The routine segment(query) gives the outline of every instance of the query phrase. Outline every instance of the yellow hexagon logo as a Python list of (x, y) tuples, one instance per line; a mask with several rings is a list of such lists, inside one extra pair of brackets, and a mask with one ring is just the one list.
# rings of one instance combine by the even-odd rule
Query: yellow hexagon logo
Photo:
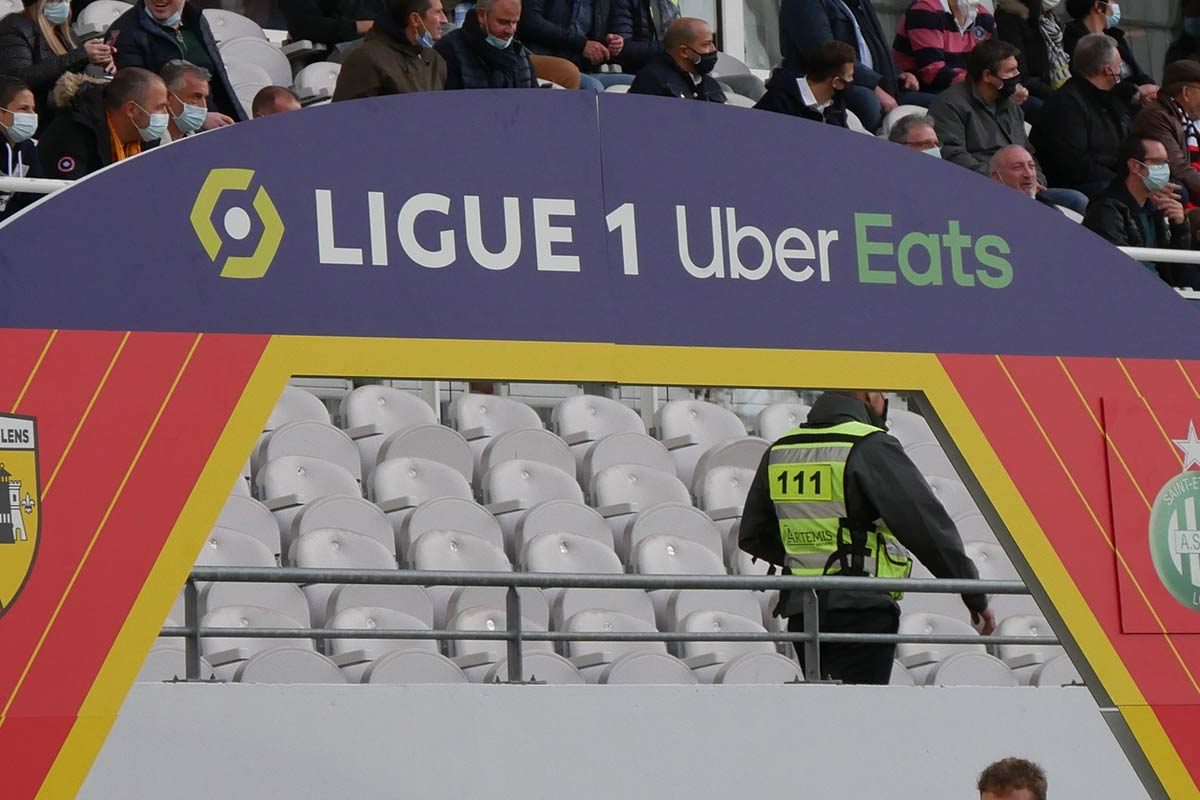
[[(213, 224), (212, 217), (222, 193), (229, 191), (248, 191), (255, 172), (249, 169), (220, 168), (211, 170), (199, 192), (190, 215), (190, 220), (199, 240), (209, 257), (216, 263), (225, 239)], [(226, 256), (220, 274), (222, 278), (255, 279), (264, 277), (277, 253), (284, 231), (284, 225), (265, 188), (260, 186), (252, 201), (252, 207), (263, 224), (261, 238), (253, 253), (248, 256)], [(223, 226), (230, 239), (241, 240), (249, 234), (252, 224), (248, 211), (236, 205), (226, 213)]]

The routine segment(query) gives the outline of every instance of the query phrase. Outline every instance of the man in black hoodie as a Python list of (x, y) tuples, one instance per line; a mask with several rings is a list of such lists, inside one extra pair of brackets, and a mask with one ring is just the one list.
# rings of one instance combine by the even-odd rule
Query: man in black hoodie
[(529, 50), (515, 37), (522, 10), (520, 0), (478, 0), (474, 14), (468, 13), (462, 27), (449, 33), (436, 43), (435, 48), (447, 65), (446, 89), (508, 88), (535, 88), (539, 85)]
[(854, 49), (839, 40), (822, 43), (807, 54), (806, 72), (798, 72), (786, 66), (777, 67), (766, 85), (767, 91), (754, 107), (847, 128), (845, 94), (854, 84), (856, 57)]

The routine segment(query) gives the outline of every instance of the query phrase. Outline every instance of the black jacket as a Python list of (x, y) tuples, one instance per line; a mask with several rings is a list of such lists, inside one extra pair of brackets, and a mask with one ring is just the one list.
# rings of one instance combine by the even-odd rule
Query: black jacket
[(847, 124), (847, 116), (843, 98), (837, 98), (822, 112), (815, 111), (806, 105), (799, 89), (798, 80), (804, 76), (785, 67), (780, 67), (775, 69), (766, 85), (766, 92), (755, 105), (756, 109), (791, 115), (819, 123), (825, 123), (845, 128)]
[(1090, 196), (1102, 190), (1117, 174), (1118, 150), (1131, 129), (1129, 106), (1111, 92), (1104, 92), (1082, 77), (1075, 76), (1055, 93), (1045, 105), (1030, 138), (1037, 149), (1039, 161), (1051, 186), (1076, 189)]
[(1177, 61), (1187, 59), (1200, 60), (1200, 40), (1184, 33), (1169, 46), (1164, 61), (1164, 67)]
[[(519, 28), (519, 34), (531, 51), (537, 54), (555, 56), (569, 60), (587, 72), (594, 66), (583, 58), (583, 50), (588, 40), (603, 41), (606, 34), (610, 15), (610, 0), (529, 0), (523, 4)], [(570, 29), (576, 6), (580, 2), (591, 2), (590, 27), (584, 34), (571, 34)]]
[(65, 72), (80, 72), (87, 68), (90, 59), (81, 43), (63, 55), (54, 54), (36, 22), (22, 13), (13, 13), (0, 20), (0, 73), (22, 79), (31, 87), (38, 105), (39, 112), (48, 116), (52, 91), (55, 83)]
[(837, 0), (783, 0), (779, 13), (780, 43), (784, 66), (799, 74), (805, 71), (804, 53), (828, 41), (842, 41), (858, 52), (859, 45), (855, 30), (856, 19), (873, 61), (873, 67), (867, 67), (859, 61), (855, 66), (855, 85), (873, 90), (879, 85), (894, 98), (898, 93), (898, 70), (893, 58), (890, 45), (870, 0), (844, 0), (845, 6)]
[[(1129, 77), (1120, 82), (1113, 91), (1126, 103), (1133, 105), (1140, 85), (1155, 84), (1155, 80), (1140, 67), (1128, 42), (1124, 31), (1119, 28), (1110, 28), (1103, 32), (1115, 41), (1124, 64), (1130, 73)], [(1073, 54), (1078, 41), (1091, 32), (1081, 20), (1073, 20), (1064, 27), (1063, 43), (1066, 53)]]
[[(281, 0), (280, 4), (290, 38), (296, 40), (304, 39), (329, 46), (359, 38), (354, 5), (343, 0)], [(446, 9), (448, 17), (453, 17), (453, 5)]]
[[(14, 145), (6, 138), (0, 135), (0, 175), (34, 178), (43, 177), (41, 165), (38, 159), (37, 146), (32, 139)], [(0, 192), (0, 220), (5, 219), (40, 198), (40, 194), (24, 192)], [(23, 173), (19, 168), (22, 164), (26, 168)]]
[(702, 76), (700, 82), (696, 83), (690, 74), (681, 70), (671, 57), (663, 52), (640, 70), (630, 87), (629, 93), (673, 97), (722, 103), (726, 102), (726, 96), (717, 81), (709, 75)]
[(1000, 39), (1013, 45), (1020, 51), (1018, 58), (1022, 85), (1028, 89), (1031, 95), (1045, 101), (1053, 94), (1054, 90), (1050, 82), (1050, 61), (1046, 42), (1041, 30), (1042, 0), (999, 0), (995, 12), (997, 35)]
[[(132, 66), (145, 68), (158, 74), (167, 61), (184, 58), (183, 49), (175, 36), (151, 19), (144, 6), (143, 0), (139, 0), (134, 6), (117, 18), (109, 29), (109, 33), (119, 31), (115, 61), (117, 68)], [(241, 122), (250, 116), (242, 107), (234, 90), (221, 55), (208, 23), (194, 3), (185, 3), (182, 12), (182, 26), (198, 35), (213, 66), (213, 76), (208, 104), (209, 110), (221, 112)]]
[[(1090, 201), (1082, 224), (1117, 247), (1153, 247), (1186, 250), (1192, 249), (1191, 227), (1185, 222), (1178, 225), (1169, 225), (1163, 214), (1149, 200), (1140, 208), (1126, 186), (1123, 178), (1118, 177), (1102, 192)], [(1159, 274), (1170, 285), (1200, 288), (1200, 267), (1192, 265), (1161, 264), (1156, 266)], [(1156, 241), (1148, 243), (1139, 217), (1143, 213), (1154, 228)]]
[[(48, 178), (71, 180), (78, 179), (112, 163), (111, 142), (103, 100), (103, 86), (81, 79), (60, 85), (55, 93), (61, 109), (40, 140), (38, 146), (38, 154), (44, 176)], [(158, 143), (142, 143), (143, 152)]]
[(435, 44), (435, 49), (447, 64), (446, 89), (527, 88), (536, 88), (538, 84), (529, 51), (517, 38), (504, 51), (489, 45), (474, 11), (468, 13), (462, 27), (445, 35)]
[(670, 0), (612, 0), (607, 32), (621, 36), (625, 40), (622, 52), (614, 61), (627, 72), (636, 72), (647, 65), (663, 52), (663, 39), (670, 24), (680, 16), (678, 5)]
[[(873, 433), (857, 442), (850, 451), (845, 468), (845, 491), (847, 518), (851, 526), (869, 527), (881, 518), (895, 537), (938, 578), (978, 579), (977, 568), (964, 551), (957, 529), (933, 491), (895, 438), (885, 433)], [(767, 473), (768, 453), (764, 456), (750, 488), (739, 527), (739, 548), (754, 556), (783, 567), (784, 556), (777, 514), (770, 496)], [(803, 427), (819, 429), (853, 421), (873, 424), (864, 403), (849, 397), (827, 393), (814, 404)], [(896, 606), (890, 595), (884, 592), (858, 592), (830, 591), (821, 598), (821, 610)], [(784, 617), (800, 614), (800, 600), (782, 593), (775, 614)], [(988, 606), (986, 595), (963, 595), (964, 602), (973, 611), (980, 612)]]

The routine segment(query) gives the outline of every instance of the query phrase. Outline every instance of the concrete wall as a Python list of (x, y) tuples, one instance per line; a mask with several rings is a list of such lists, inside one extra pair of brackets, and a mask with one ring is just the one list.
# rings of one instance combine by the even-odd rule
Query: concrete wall
[(978, 771), (994, 759), (1014, 754), (1036, 759), (1048, 770), (1054, 800), (1133, 799), (1147, 797), (1086, 689), (922, 689), (815, 686), (760, 687), (346, 686), (141, 685), (135, 686), (79, 797), (89, 800), (252, 798), (496, 798), (602, 800), (666, 797), (733, 800), (758, 797), (971, 799)]

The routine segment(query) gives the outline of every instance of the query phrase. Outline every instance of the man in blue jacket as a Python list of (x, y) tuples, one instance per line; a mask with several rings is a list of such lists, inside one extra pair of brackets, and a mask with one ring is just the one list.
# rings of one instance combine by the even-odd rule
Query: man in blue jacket
[(913, 74), (899, 71), (893, 59), (890, 46), (870, 0), (783, 0), (780, 9), (780, 43), (784, 66), (793, 72), (806, 73), (805, 54), (827, 41), (841, 41), (855, 49), (857, 57), (853, 87), (846, 93), (846, 107), (855, 114), (868, 130), (875, 132), (881, 127), (884, 115), (903, 102), (926, 106), (932, 98), (918, 93), (918, 80)]
[[(248, 115), (239, 102), (212, 33), (200, 10), (183, 0), (138, 0), (133, 6), (114, 21), (108, 35), (117, 34), (115, 61), (117, 68), (139, 67), (158, 73), (168, 61), (182, 59), (209, 71), (213, 76), (208, 105), (210, 113), (205, 128), (248, 119)], [(222, 114), (229, 120), (219, 119)]]

